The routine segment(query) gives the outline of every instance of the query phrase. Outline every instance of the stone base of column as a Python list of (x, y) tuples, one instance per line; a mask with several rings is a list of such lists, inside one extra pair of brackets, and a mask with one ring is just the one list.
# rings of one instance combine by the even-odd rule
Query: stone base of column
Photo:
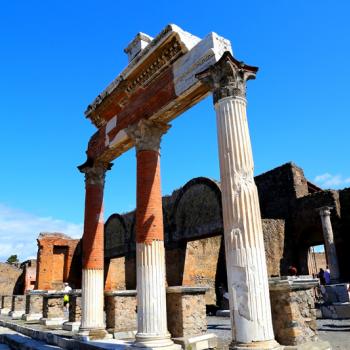
[(81, 325), (81, 322), (65, 322), (63, 325), (63, 330), (65, 330), (73, 332), (78, 332)]
[(8, 314), (12, 311), (8, 308), (2, 308), (0, 311), (0, 315), (10, 315)]
[(332, 350), (332, 348), (330, 344), (328, 342), (324, 341), (318, 341), (314, 342), (308, 342), (300, 345), (292, 346), (286, 346), (285, 345), (284, 350)]
[(268, 341), (260, 341), (248, 343), (238, 343), (234, 341), (230, 344), (229, 349), (232, 350), (246, 350), (250, 349), (259, 350), (268, 350), (272, 349), (277, 350), (283, 350), (285, 347), (281, 345), (277, 342), (274, 340), (270, 340)]
[(138, 333), (137, 335), (136, 333), (136, 338), (135, 342), (131, 345), (131, 348), (136, 349), (142, 348), (146, 348), (150, 350), (153, 349), (175, 350), (179, 350), (181, 349), (181, 345), (176, 344), (171, 340), (170, 332), (167, 336), (161, 335), (163, 336), (153, 336), (145, 335), (143, 336), (142, 334)]
[(207, 349), (216, 349), (218, 344), (217, 337), (215, 334), (209, 333), (210, 334), (205, 334), (191, 337), (191, 336), (186, 337), (174, 338), (173, 337), (173, 341), (177, 344), (182, 345), (180, 346), (184, 349), (198, 350)]
[(82, 329), (80, 328), (78, 333), (74, 335), (74, 339), (81, 341), (101, 340), (102, 339), (112, 339), (113, 337), (112, 335), (107, 332), (105, 328), (97, 329), (92, 329), (88, 330)]
[(15, 320), (20, 319), (22, 319), (22, 317), (25, 313), (25, 310), (19, 310), (15, 311), (11, 311), (9, 314), (10, 317), (11, 315), (11, 318)]
[(67, 320), (63, 318), (43, 318), (41, 319), (40, 320), (40, 324), (41, 324), (48, 327), (51, 326), (60, 326)]
[(34, 313), (30, 314), (26, 314), (22, 315), (22, 320), (27, 321), (38, 321), (43, 317), (42, 313)]

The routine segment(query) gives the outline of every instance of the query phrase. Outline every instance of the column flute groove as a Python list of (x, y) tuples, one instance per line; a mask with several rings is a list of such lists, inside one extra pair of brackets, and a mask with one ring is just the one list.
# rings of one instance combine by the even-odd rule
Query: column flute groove
[(212, 89), (216, 114), (222, 196), (222, 204), (224, 227), (225, 248), (232, 329), (233, 328), (231, 349), (244, 349), (251, 348), (269, 349), (281, 347), (274, 339), (272, 323), (267, 271), (260, 210), (257, 189), (254, 182), (254, 168), (252, 152), (246, 113), (246, 101), (245, 97), (246, 81), (254, 77), (258, 68), (248, 66), (236, 60), (227, 51), (218, 62), (197, 76), (202, 82), (209, 85)]

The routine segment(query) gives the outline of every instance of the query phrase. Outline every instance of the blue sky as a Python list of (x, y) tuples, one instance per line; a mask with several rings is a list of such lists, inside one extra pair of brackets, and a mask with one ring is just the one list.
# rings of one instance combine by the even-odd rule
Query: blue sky
[[(76, 236), (81, 235), (84, 209), (84, 180), (75, 167), (84, 162), (87, 141), (95, 129), (83, 114), (86, 107), (127, 64), (127, 56), (122, 51), (140, 30), (154, 37), (167, 23), (174, 23), (195, 35), (203, 37), (212, 30), (231, 40), (235, 58), (260, 67), (257, 79), (248, 83), (248, 113), (255, 163), (255, 173), (259, 174), (283, 163), (293, 161), (303, 168), (307, 177), (324, 188), (339, 188), (350, 186), (349, 135), (350, 28), (348, 17), (350, 6), (347, 1), (306, 0), (224, 1), (220, 2), (206, 1), (133, 1), (13, 1), (2, 2), (0, 16), (0, 95), (1, 109), (0, 254), (0, 261), (12, 253), (18, 253), (22, 260), (36, 253), (35, 239), (40, 231), (58, 230)], [(219, 179), (215, 118), (211, 97), (176, 119), (162, 143), (162, 193), (168, 194), (197, 175)], [(135, 153), (133, 149), (116, 160), (113, 169), (107, 176), (105, 195), (106, 218), (112, 213), (129, 211), (135, 207), (136, 169)]]

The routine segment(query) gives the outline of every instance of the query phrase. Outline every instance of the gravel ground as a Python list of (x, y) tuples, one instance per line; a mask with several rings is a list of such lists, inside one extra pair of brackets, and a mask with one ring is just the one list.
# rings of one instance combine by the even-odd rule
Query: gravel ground
[[(317, 321), (318, 325), (319, 337), (321, 340), (328, 341), (331, 345), (333, 350), (350, 350), (350, 319), (346, 320), (340, 320), (322, 319)], [(218, 349), (227, 349), (231, 341), (231, 334), (230, 319), (227, 317), (218, 317), (211, 316), (207, 317), (208, 323), (208, 332), (214, 333), (218, 336), (219, 340), (219, 344)]]

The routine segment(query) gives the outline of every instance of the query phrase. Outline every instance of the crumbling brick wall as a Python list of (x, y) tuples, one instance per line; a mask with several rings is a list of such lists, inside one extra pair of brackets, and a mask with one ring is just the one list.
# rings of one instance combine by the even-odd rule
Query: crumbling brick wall
[(79, 249), (79, 239), (73, 239), (61, 233), (40, 233), (38, 240), (37, 271), (36, 289), (45, 290), (59, 290), (63, 288), (63, 282), (68, 282), (74, 288), (80, 288), (81, 284), (81, 261)]

